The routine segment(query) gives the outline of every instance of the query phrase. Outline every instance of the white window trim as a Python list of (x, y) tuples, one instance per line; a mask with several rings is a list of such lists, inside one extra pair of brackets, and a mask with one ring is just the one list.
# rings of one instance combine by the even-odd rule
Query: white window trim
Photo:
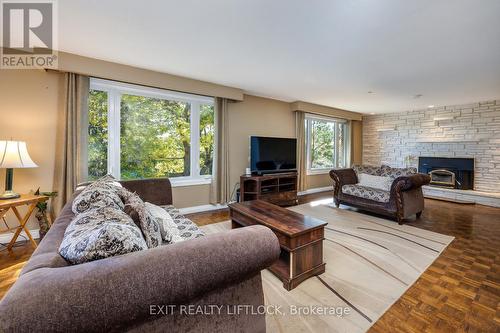
[(319, 169), (307, 169), (306, 172), (307, 175), (316, 175), (329, 174), (330, 171), (335, 168), (331, 167), (333, 168)]
[(90, 78), (90, 89), (107, 92), (108, 98), (108, 148), (107, 152), (108, 156), (108, 173), (119, 179), (121, 178), (120, 171), (120, 118), (121, 96), (125, 94), (136, 95), (153, 98), (170, 100), (189, 103), (191, 108), (190, 113), (191, 148), (190, 167), (191, 176), (171, 177), (169, 178), (173, 187), (211, 184), (212, 180), (212, 175), (200, 175), (199, 155), (200, 153), (200, 105), (214, 105), (214, 99), (211, 97), (196, 95), (140, 86), (131, 84), (94, 78)]
[[(305, 120), (306, 132), (306, 175), (318, 175), (327, 174), (333, 169), (337, 168), (337, 165), (335, 165), (330, 168), (311, 168), (311, 146), (310, 142), (311, 136), (311, 130), (310, 121), (320, 121), (327, 122), (346, 123), (346, 129), (344, 134), (345, 140), (344, 158), (347, 163), (347, 168), (350, 164), (350, 147), (351, 143), (350, 136), (350, 123), (348, 120), (323, 116), (318, 115), (306, 114)], [(335, 158), (334, 165), (338, 159), (338, 150), (335, 146)], [(336, 133), (334, 137), (337, 137)], [(338, 143), (335, 141), (335, 145)], [(335, 128), (335, 133), (337, 130)]]
[(169, 178), (169, 179), (171, 183), (172, 187), (181, 187), (190, 186), (203, 185), (207, 185), (212, 183), (212, 177), (210, 176), (200, 176), (199, 178), (187, 177), (177, 177)]

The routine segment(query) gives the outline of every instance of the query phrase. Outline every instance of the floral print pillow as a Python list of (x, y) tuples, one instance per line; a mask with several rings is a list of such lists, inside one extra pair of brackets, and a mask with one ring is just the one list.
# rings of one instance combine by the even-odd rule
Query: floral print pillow
[(79, 264), (118, 255), (144, 250), (148, 248), (139, 228), (134, 223), (129, 216), (122, 211), (113, 207), (100, 207), (83, 212), (76, 216), (66, 229), (64, 236), (59, 248), (60, 255), (72, 264)]
[(151, 213), (147, 208), (144, 202), (136, 193), (128, 192), (125, 198), (125, 205), (124, 210), (133, 218), (138, 220), (138, 223), (143, 234), (148, 248), (152, 248), (160, 246), (162, 243), (162, 239), (159, 222)]
[(118, 186), (117, 186), (114, 178), (108, 175), (100, 179), (85, 187), (79, 195), (73, 200), (72, 207), (73, 213), (80, 214), (89, 210), (102, 207), (112, 207), (123, 210), (124, 205), (118, 193), (124, 189)]

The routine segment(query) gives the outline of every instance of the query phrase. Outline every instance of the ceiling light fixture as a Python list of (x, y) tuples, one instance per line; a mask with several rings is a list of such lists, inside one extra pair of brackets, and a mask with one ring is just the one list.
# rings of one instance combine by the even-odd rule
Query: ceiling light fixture
[(434, 105), (428, 105), (428, 108), (434, 108), (436, 106)]

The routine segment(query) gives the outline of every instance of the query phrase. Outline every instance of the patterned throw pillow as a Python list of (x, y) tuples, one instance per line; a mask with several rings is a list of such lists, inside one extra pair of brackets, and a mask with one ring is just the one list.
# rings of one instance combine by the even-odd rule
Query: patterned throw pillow
[(143, 234), (148, 248), (152, 248), (160, 246), (162, 243), (162, 238), (160, 230), (160, 227), (158, 222), (147, 209), (145, 204), (139, 196), (135, 193), (129, 192), (127, 195), (124, 208), (125, 212), (131, 216), (131, 218), (135, 220), (135, 223), (138, 223)]
[(79, 195), (73, 200), (72, 207), (73, 213), (78, 214), (85, 212), (91, 209), (102, 207), (113, 207), (117, 209), (123, 209), (124, 205), (119, 195), (118, 194), (123, 188), (117, 186), (116, 181), (113, 177), (108, 175), (96, 181), (85, 187)]
[(402, 176), (408, 176), (417, 173), (417, 169), (413, 167), (405, 168), (394, 168), (387, 166), (383, 165), (381, 169), (381, 176), (390, 177), (393, 179), (395, 179)]
[(146, 202), (146, 208), (153, 217), (157, 222), (160, 228), (161, 237), (165, 242), (170, 243), (176, 243), (184, 240), (180, 235), (179, 229), (168, 212), (163, 208), (153, 204)]
[(178, 209), (171, 205), (162, 206), (168, 213), (173, 219), (173, 220), (180, 232), (180, 236), (185, 240), (195, 239), (196, 238), (201, 237), (205, 235), (203, 231), (192, 221), (181, 214)]
[(378, 189), (386, 191), (390, 191), (392, 184), (393, 180), (389, 177), (376, 176), (363, 173), (361, 173), (358, 177), (358, 181), (359, 181), (357, 185)]
[(362, 186), (355, 184), (347, 184), (342, 186), (342, 192), (345, 194), (363, 198), (375, 201), (380, 202), (386, 203), (390, 201), (390, 192), (378, 189)]
[(99, 207), (99, 208), (88, 210), (76, 216), (66, 229), (62, 242), (59, 248), (60, 255), (72, 264), (78, 264), (109, 257), (128, 253), (147, 249), (147, 246), (139, 228), (134, 224), (130, 217), (120, 210), (113, 207)]
[(377, 166), (363, 165), (353, 165), (352, 167), (354, 170), (358, 178), (359, 178), (359, 175), (363, 173), (366, 174), (370, 175), (374, 175), (378, 176), (381, 175), (381, 168)]

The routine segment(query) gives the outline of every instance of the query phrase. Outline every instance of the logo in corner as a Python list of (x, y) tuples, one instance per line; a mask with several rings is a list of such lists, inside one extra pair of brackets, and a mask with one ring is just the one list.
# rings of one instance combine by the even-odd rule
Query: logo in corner
[(8, 0), (3, 0), (1, 3), (1, 14), (2, 40), (0, 69), (57, 69), (57, 33), (56, 35), (57, 21), (56, 0), (34, 1), (27, 2)]

